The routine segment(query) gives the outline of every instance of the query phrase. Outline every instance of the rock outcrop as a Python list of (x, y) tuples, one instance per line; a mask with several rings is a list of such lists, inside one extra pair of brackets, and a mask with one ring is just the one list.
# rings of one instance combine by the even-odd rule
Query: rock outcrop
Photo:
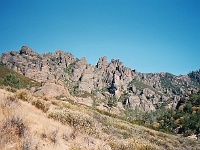
[[(46, 93), (51, 96), (64, 95), (69, 95), (69, 92), (76, 95), (79, 92), (85, 92), (101, 99), (106, 99), (113, 96), (122, 101), (125, 107), (128, 107), (132, 109), (138, 108), (147, 111), (153, 111), (157, 107), (164, 105), (166, 103), (171, 104), (175, 108), (179, 100), (183, 95), (196, 92), (198, 91), (199, 79), (199, 72), (193, 72), (187, 75), (175, 76), (169, 73), (151, 73), (147, 74), (141, 73), (124, 66), (121, 61), (112, 59), (109, 63), (106, 56), (101, 57), (95, 66), (88, 64), (86, 58), (77, 59), (72, 54), (59, 50), (54, 53), (49, 53), (39, 54), (27, 46), (23, 46), (19, 51), (12, 51), (1, 55), (1, 63), (21, 74), (40, 82), (45, 83), (37, 92), (44, 95)], [(62, 82), (63, 85), (54, 84), (58, 82)], [(173, 101), (175, 96), (177, 101)]]
[(65, 86), (54, 83), (44, 83), (42, 86), (35, 91), (36, 94), (47, 97), (54, 97), (61, 96), (70, 97), (70, 95), (67, 88)]

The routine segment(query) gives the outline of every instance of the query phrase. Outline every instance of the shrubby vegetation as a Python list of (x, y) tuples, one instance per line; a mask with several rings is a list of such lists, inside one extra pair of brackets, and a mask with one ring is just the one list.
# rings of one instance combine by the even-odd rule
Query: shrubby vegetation
[(20, 88), (29, 88), (35, 86), (37, 87), (40, 86), (40, 83), (31, 79), (20, 74), (16, 72), (15, 72), (12, 70), (1, 64), (0, 65), (0, 85), (4, 85), (9, 86), (13, 88), (19, 89)]
[(136, 108), (135, 110), (126, 108), (124, 115), (121, 119), (125, 120), (133, 124), (143, 125), (152, 128), (156, 130), (173, 134), (182, 134), (183, 136), (187, 136), (194, 135), (198, 138), (199, 138), (200, 132), (200, 91), (199, 93), (191, 95), (189, 100), (187, 101), (176, 109), (175, 110), (171, 109), (161, 108), (163, 109), (157, 109), (156, 111), (152, 112), (143, 112)]
[(22, 88), (21, 80), (14, 74), (9, 73), (9, 74), (6, 75), (3, 81), (3, 84), (6, 86), (8, 86), (19, 89)]
[[(200, 132), (200, 91), (199, 93), (191, 95), (189, 100), (184, 104), (180, 106), (177, 110), (171, 110), (171, 109), (154, 112), (157, 114), (156, 118), (157, 122), (157, 126), (153, 128), (163, 131), (173, 133), (177, 133), (182, 134), (185, 136), (193, 135), (193, 134), (197, 136), (197, 139)], [(160, 112), (159, 116), (158, 113), (158, 112)]]
[(172, 89), (172, 92), (177, 95), (178, 94), (180, 94), (180, 89), (177, 85), (173, 84), (173, 81), (174, 75), (170, 74), (171, 73), (167, 73), (163, 76), (160, 76), (161, 86), (164, 88), (168, 89)]

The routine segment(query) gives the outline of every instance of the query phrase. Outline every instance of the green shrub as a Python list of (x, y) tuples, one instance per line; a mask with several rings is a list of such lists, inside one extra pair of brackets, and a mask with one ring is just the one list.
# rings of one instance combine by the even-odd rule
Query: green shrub
[(6, 75), (3, 81), (3, 83), (6, 87), (7, 86), (13, 87), (18, 89), (22, 88), (22, 85), (20, 79), (15, 76), (17, 75), (13, 74), (10, 73)]

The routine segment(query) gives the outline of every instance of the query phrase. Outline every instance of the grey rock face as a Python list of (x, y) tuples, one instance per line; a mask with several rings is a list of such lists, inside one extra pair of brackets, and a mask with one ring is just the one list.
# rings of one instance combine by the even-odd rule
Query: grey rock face
[(79, 88), (81, 91), (86, 91), (90, 93), (91, 93), (94, 88), (94, 72), (93, 74), (94, 70), (94, 67), (88, 66), (87, 65), (87, 69), (84, 69), (82, 74), (81, 75), (80, 79)]
[[(89, 65), (84, 57), (79, 60), (69, 53), (59, 50), (54, 53), (50, 53), (38, 54), (27, 46), (23, 46), (19, 51), (13, 51), (6, 53), (2, 54), (1, 59), (0, 59), (3, 64), (17, 72), (40, 82), (53, 84), (58, 81), (63, 83), (63, 85), (66, 85), (71, 92), (75, 91), (75, 90), (87, 92), (96, 96), (102, 99), (107, 98), (107, 96), (114, 96), (118, 99), (123, 98), (124, 93), (128, 93), (128, 98), (123, 99), (126, 106), (132, 109), (138, 108), (142, 110), (149, 111), (155, 110), (155, 105), (162, 103), (173, 103), (173, 109), (178, 104), (179, 98), (183, 95), (197, 92), (199, 83), (192, 81), (199, 79), (199, 72), (195, 72), (192, 74), (179, 76), (175, 76), (169, 73), (151, 73), (145, 74), (136, 72), (136, 71), (124, 66), (120, 60), (116, 60), (112, 59), (110, 63), (105, 56), (100, 58), (96, 66)], [(176, 102), (172, 100), (176, 97)], [(192, 76), (193, 80), (191, 80)]]

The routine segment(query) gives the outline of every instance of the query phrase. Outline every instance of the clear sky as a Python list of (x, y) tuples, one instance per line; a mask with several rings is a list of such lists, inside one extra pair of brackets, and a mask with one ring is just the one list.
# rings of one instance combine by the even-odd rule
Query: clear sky
[(23, 44), (30, 47), (38, 53), (50, 52), (54, 52), (59, 49), (72, 53), (78, 58), (85, 57), (87, 58), (88, 63), (95, 65), (100, 57), (107, 56), (109, 60), (113, 58), (121, 60), (125, 66), (135, 69), (140, 72), (169, 72), (177, 75), (181, 74), (185, 74), (193, 70), (200, 69), (200, 0), (0, 0), (0, 53), (12, 50), (19, 50)]

